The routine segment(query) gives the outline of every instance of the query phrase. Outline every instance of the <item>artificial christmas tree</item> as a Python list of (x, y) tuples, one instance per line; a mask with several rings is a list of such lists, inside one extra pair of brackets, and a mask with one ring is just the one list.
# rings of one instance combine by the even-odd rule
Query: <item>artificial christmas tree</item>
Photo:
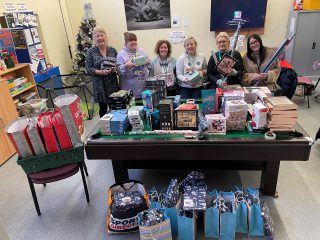
[(84, 73), (85, 71), (85, 56), (88, 49), (93, 45), (92, 36), (93, 29), (96, 25), (96, 21), (92, 12), (92, 4), (90, 3), (85, 3), (83, 7), (85, 12), (85, 16), (82, 19), (81, 24), (79, 28), (79, 32), (77, 35), (77, 48), (75, 57), (74, 62), (74, 69), (75, 73)]

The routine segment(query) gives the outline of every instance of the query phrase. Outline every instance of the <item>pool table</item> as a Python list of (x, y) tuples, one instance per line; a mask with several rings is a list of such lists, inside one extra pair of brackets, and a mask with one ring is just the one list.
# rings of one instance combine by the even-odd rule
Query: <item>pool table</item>
[(279, 169), (280, 161), (308, 161), (312, 144), (308, 135), (298, 124), (295, 129), (302, 135), (282, 133), (284, 134), (278, 134), (276, 140), (266, 140), (263, 134), (249, 135), (246, 130), (240, 131), (231, 131), (224, 135), (210, 135), (201, 140), (197, 139), (188, 139), (181, 135), (132, 135), (110, 136), (102, 136), (99, 132), (98, 125), (92, 132), (86, 141), (85, 149), (88, 159), (92, 160), (105, 159), (111, 159), (116, 183), (117, 182), (128, 180), (128, 169), (155, 169), (159, 168), (164, 169), (219, 169), (242, 170), (253, 170), (262, 171), (260, 187), (263, 194), (275, 196)]

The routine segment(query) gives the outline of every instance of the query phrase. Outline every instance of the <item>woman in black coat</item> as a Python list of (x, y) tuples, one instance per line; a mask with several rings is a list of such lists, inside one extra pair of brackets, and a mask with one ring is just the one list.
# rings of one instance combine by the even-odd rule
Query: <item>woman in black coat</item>
[(218, 47), (218, 51), (216, 53), (212, 53), (209, 60), (208, 65), (207, 72), (208, 80), (210, 88), (216, 88), (224, 85), (228, 85), (241, 84), (241, 78), (244, 72), (243, 63), (241, 55), (238, 51), (234, 50), (231, 56), (237, 60), (237, 61), (233, 68), (228, 69), (228, 74), (225, 76), (223, 75), (217, 70), (216, 65), (222, 58), (225, 53), (231, 55), (231, 50), (229, 50), (230, 44), (230, 38), (226, 32), (220, 32), (216, 39), (216, 42)]

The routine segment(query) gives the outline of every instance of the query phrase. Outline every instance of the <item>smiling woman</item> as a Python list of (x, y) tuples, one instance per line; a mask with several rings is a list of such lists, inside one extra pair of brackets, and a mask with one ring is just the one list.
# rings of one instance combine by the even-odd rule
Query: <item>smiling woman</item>
[(185, 53), (184, 53), (178, 58), (176, 66), (177, 72), (178, 83), (180, 87), (180, 92), (181, 98), (185, 99), (192, 98), (201, 98), (201, 91), (203, 88), (203, 83), (206, 79), (207, 69), (207, 62), (205, 57), (201, 54), (197, 52), (197, 42), (194, 37), (188, 37), (184, 42)]
[(99, 112), (100, 118), (107, 112), (108, 108), (108, 100), (110, 95), (114, 92), (119, 90), (116, 71), (116, 61), (117, 51), (112, 47), (108, 46), (107, 35), (105, 29), (97, 25), (93, 30), (93, 39), (95, 46), (91, 47), (87, 52), (86, 57), (86, 63), (85, 65), (86, 73), (93, 76), (93, 85), (94, 95), (95, 101), (99, 103), (100, 108)]
[(218, 63), (222, 58), (225, 53), (231, 56), (231, 51), (229, 50), (230, 46), (230, 38), (226, 32), (222, 32), (217, 35), (216, 42), (218, 47), (218, 51), (216, 53), (212, 53), (209, 60), (208, 65), (208, 79), (211, 88), (215, 88), (219, 87), (223, 85), (227, 85), (240, 84), (244, 69), (243, 70), (243, 65), (242, 58), (239, 52), (234, 50), (232, 53), (232, 57), (234, 57), (237, 61), (235, 65), (231, 68), (227, 69), (228, 73), (226, 76), (220, 74), (216, 67)]
[(247, 44), (247, 52), (243, 58), (244, 67), (246, 72), (244, 75), (242, 82), (243, 85), (250, 86), (254, 85), (257, 86), (267, 86), (271, 92), (277, 92), (280, 88), (276, 82), (279, 76), (281, 68), (280, 67), (279, 61), (276, 61), (268, 72), (264, 73), (263, 70), (266, 65), (267, 65), (274, 54), (273, 50), (264, 46), (261, 39), (259, 35), (253, 34), (248, 37)]

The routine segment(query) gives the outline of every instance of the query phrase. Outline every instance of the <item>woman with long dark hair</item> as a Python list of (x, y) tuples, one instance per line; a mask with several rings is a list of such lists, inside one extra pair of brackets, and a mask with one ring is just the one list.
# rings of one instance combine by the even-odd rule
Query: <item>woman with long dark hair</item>
[(281, 89), (277, 84), (277, 80), (279, 76), (281, 69), (279, 61), (275, 61), (272, 65), (269, 71), (263, 74), (263, 70), (270, 60), (274, 54), (274, 51), (270, 48), (264, 46), (260, 37), (258, 34), (253, 34), (248, 37), (247, 42), (247, 53), (243, 56), (243, 61), (245, 73), (242, 79), (242, 85), (247, 86), (267, 86), (271, 92), (276, 92)]

